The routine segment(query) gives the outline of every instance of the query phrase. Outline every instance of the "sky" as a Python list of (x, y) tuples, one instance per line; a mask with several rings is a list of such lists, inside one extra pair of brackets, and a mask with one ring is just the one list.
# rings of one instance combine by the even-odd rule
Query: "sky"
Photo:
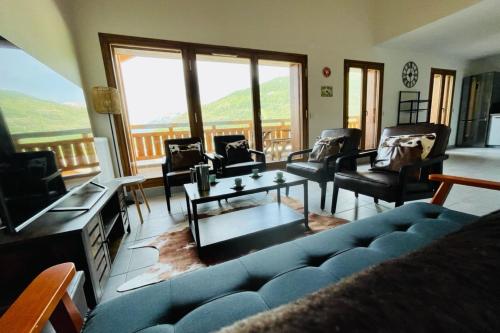
[[(169, 58), (149, 57), (138, 56), (121, 63), (121, 68), (130, 120), (132, 124), (143, 124), (169, 118), (187, 112), (187, 107), (182, 62), (180, 58), (176, 59)], [(197, 66), (201, 105), (205, 105), (226, 96), (235, 91), (250, 88), (250, 63), (217, 62), (202, 60), (197, 60)], [(280, 77), (289, 75), (289, 67), (265, 66), (260, 65), (259, 70), (259, 77), (261, 83)]]
[(0, 89), (16, 91), (41, 99), (61, 103), (73, 104), (85, 106), (85, 101), (82, 89), (76, 85), (34, 58), (22, 50), (17, 48), (12, 48), (2, 47), (3, 43), (0, 47)]

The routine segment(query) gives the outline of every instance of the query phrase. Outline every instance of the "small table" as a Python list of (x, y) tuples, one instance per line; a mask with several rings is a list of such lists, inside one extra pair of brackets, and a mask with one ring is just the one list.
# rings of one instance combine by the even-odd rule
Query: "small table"
[(145, 177), (140, 175), (134, 176), (129, 176), (118, 178), (117, 179), (123, 186), (130, 187), (131, 192), (137, 209), (141, 224), (143, 224), (143, 218), (140, 206), (140, 203), (137, 197), (136, 190), (139, 190), (143, 199), (146, 204), (148, 211), (151, 212), (150, 206), (146, 196), (142, 185), (145, 181)]
[[(275, 182), (276, 171), (261, 172), (261, 177), (255, 179), (247, 175), (241, 177), (245, 186), (242, 190), (233, 190), (235, 177), (219, 179), (217, 184), (211, 186), (209, 191), (200, 193), (196, 183), (184, 184), (189, 223), (190, 228), (200, 254), (202, 247), (250, 234), (292, 223), (303, 223), (308, 229), (308, 184), (306, 178), (283, 172), (284, 181), (280, 183)], [(262, 192), (266, 192), (271, 190), (277, 190), (277, 199), (275, 203), (267, 204), (210, 217), (199, 219), (197, 207), (198, 204), (236, 197)], [(281, 188), (295, 186), (301, 184), (304, 188), (304, 213), (300, 214), (286, 205), (281, 205)]]

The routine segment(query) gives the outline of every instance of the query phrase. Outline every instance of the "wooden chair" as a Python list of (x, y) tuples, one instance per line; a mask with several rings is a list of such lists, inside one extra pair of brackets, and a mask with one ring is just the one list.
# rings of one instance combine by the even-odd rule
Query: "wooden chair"
[(226, 147), (228, 143), (245, 140), (245, 135), (224, 135), (222, 136), (215, 136), (213, 137), (215, 153), (211, 154), (207, 154), (208, 157), (212, 162), (217, 173), (221, 177), (230, 177), (250, 174), (255, 167), (262, 172), (266, 170), (266, 157), (263, 152), (249, 149), (250, 154), (256, 156), (249, 161), (240, 163), (229, 163), (226, 152)]
[[(57, 333), (76, 333), (81, 331), (83, 324), (82, 318), (78, 310), (66, 291), (76, 272), (74, 263), (63, 263), (47, 269), (37, 276), (5, 313), (0, 319), (0, 332), (33, 333), (40, 333), (49, 319)], [(450, 190), (454, 184), (490, 189), (500, 191), (500, 182), (460, 177), (438, 174), (431, 174), (428, 179), (441, 183), (431, 202), (437, 205), (443, 205)]]
[[(189, 168), (194, 167), (197, 163), (202, 162), (208, 164), (208, 160), (206, 155), (204, 152), (203, 144), (201, 138), (197, 137), (192, 137), (188, 138), (172, 139), (165, 140), (164, 144), (166, 156), (165, 163), (162, 164), (162, 168), (164, 187), (168, 211), (171, 212), (171, 202), (170, 204), (171, 190), (171, 186), (181, 186), (184, 184), (191, 182), (190, 172)], [(193, 160), (188, 167), (180, 169), (174, 167), (173, 159), (175, 158), (170, 148), (171, 145), (181, 145), (198, 144), (199, 142), (201, 151), (199, 160)]]

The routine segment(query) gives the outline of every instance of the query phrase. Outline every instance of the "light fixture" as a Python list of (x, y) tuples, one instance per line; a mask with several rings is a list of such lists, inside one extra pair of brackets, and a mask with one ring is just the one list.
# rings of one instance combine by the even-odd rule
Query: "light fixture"
[(121, 110), (122, 111), (119, 93), (117, 89), (112, 87), (92, 87), (92, 99), (94, 110), (98, 113), (103, 114), (107, 114), (110, 123), (111, 131), (117, 166), (119, 172), (119, 176), (122, 176), (120, 168), (120, 161), (118, 155), (114, 133), (114, 129), (112, 123), (111, 114), (121, 114)]

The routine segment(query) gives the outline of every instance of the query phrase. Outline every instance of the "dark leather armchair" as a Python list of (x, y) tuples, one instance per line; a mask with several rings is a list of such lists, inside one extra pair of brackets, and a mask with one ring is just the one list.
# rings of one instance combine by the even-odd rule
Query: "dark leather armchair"
[[(360, 193), (374, 198), (376, 203), (380, 199), (389, 202), (395, 202), (396, 207), (401, 205), (406, 201), (418, 200), (432, 197), (439, 184), (428, 179), (430, 174), (441, 174), (443, 170), (443, 161), (449, 157), (445, 154), (451, 129), (444, 125), (424, 123), (426, 124), (407, 125), (385, 128), (382, 134), (380, 142), (384, 141), (386, 137), (409, 134), (425, 134), (436, 133), (436, 139), (433, 147), (426, 159), (412, 164), (402, 166), (398, 172), (390, 171), (369, 171), (364, 172), (354, 171), (345, 171), (341, 170), (343, 163), (351, 164), (354, 159), (369, 158), (372, 167), (377, 157), (377, 150), (366, 151), (353, 156), (346, 156), (338, 159), (337, 164), (338, 171), (335, 176), (332, 203), (332, 214), (335, 213), (338, 192), (340, 188), (355, 192), (356, 196)], [(420, 172), (418, 179), (414, 179), (415, 172)]]
[(239, 163), (234, 163), (232, 164), (228, 162), (226, 151), (226, 144), (246, 139), (244, 135), (226, 135), (222, 136), (213, 136), (215, 153), (207, 155), (211, 159), (219, 177), (229, 177), (250, 174), (255, 167), (262, 172), (266, 170), (266, 158), (264, 152), (249, 149), (250, 153), (255, 157), (250, 161)]
[[(325, 202), (327, 183), (334, 180), (336, 160), (342, 156), (355, 156), (358, 152), (361, 136), (361, 130), (357, 129), (328, 129), (321, 132), (320, 138), (345, 136), (345, 141), (341, 153), (335, 155), (327, 156), (323, 162), (311, 162), (300, 160), (293, 160), (293, 157), (300, 155), (304, 156), (310, 154), (313, 149), (309, 149), (293, 152), (289, 155), (287, 160), (286, 171), (309, 179), (318, 183), (321, 189), (321, 209), (325, 208)], [(343, 164), (346, 170), (356, 170), (356, 160), (353, 159)]]
[[(164, 183), (164, 187), (168, 210), (170, 213), (171, 207), (170, 203), (171, 191), (171, 186), (181, 186), (184, 184), (191, 182), (190, 172), (189, 168), (192, 167), (201, 162), (208, 163), (207, 157), (204, 152), (202, 140), (197, 137), (192, 137), (190, 138), (186, 138), (165, 140), (164, 144), (166, 156), (165, 163), (162, 164), (162, 170)], [(181, 169), (173, 167), (172, 158), (173, 160), (172, 152), (169, 145), (184, 145), (195, 144), (200, 142), (201, 148), (201, 160), (194, 160), (186, 167)]]

